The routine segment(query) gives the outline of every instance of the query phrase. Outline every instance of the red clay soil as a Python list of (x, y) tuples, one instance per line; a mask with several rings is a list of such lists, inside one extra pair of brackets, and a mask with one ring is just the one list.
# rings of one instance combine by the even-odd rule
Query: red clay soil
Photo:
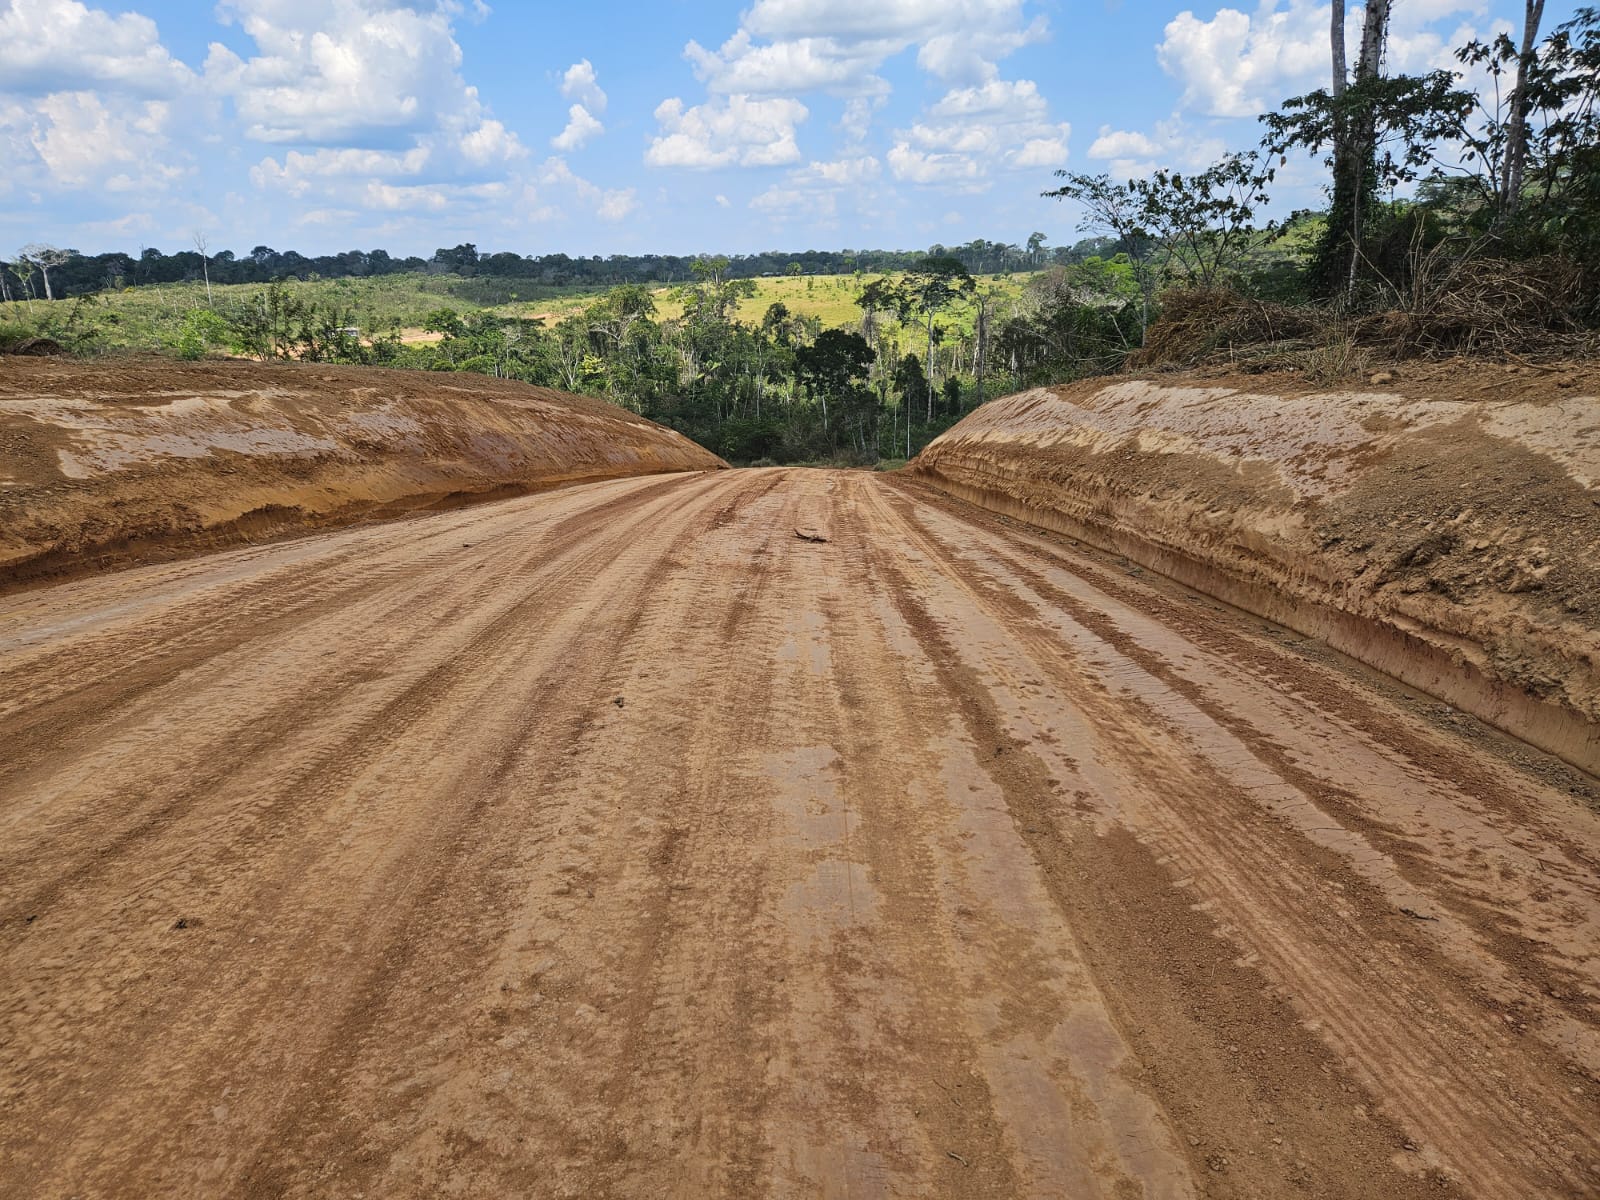
[(157, 559), (300, 529), (597, 479), (670, 471), (717, 469), (727, 464), (680, 435), (604, 402), (488, 377), (297, 364), (123, 360), (98, 364), (0, 357), (0, 587), (107, 566)]
[(914, 476), (991, 509), (1081, 539), (1331, 645), (1595, 773), (1600, 769), (1600, 378), (1593, 370), (1552, 370), (1434, 365), (1349, 390), (1313, 391), (1291, 378), (1203, 376), (1100, 380), (1022, 393), (990, 403), (931, 444), (909, 468)]
[(1311, 643), (1143, 571), (892, 475), (756, 469), (622, 479), (135, 568), (0, 598), (0, 1197), (749, 1198), (880, 1197), (1214, 1200), (1593, 1200), (1600, 1188), (1600, 818), (1572, 769), (1529, 770), (1498, 737)]

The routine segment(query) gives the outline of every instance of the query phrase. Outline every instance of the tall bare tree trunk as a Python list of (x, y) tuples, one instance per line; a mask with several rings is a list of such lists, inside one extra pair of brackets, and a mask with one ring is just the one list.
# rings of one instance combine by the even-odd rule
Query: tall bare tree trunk
[[(1349, 258), (1345, 286), (1347, 296), (1354, 290), (1361, 253), (1362, 221), (1376, 135), (1375, 116), (1369, 105), (1345, 121), (1343, 155), (1336, 152), (1335, 211), (1346, 215), (1349, 222)], [(1353, 83), (1358, 88), (1378, 78), (1385, 44), (1392, 0), (1368, 0), (1363, 24), (1361, 45)], [(1336, 6), (1335, 19), (1343, 17)]]
[(1332, 11), (1330, 29), (1332, 67), (1331, 78), (1331, 94), (1335, 102), (1342, 98), (1347, 82), (1345, 2), (1341, 0), (1332, 0)]
[(203, 275), (206, 289), (208, 307), (212, 306), (212, 293), (209, 281), (208, 242), (206, 237), (201, 231), (196, 231), (193, 236), (193, 242), (202, 260)]
[(985, 401), (985, 373), (988, 342), (988, 319), (991, 300), (988, 295), (979, 296), (975, 326), (975, 363), (976, 401), (981, 406)]
[(1355, 77), (1357, 84), (1377, 76), (1386, 38), (1392, 0), (1368, 0), (1363, 26), (1362, 41)]
[(43, 280), (47, 301), (53, 301), (53, 291), (49, 275), (50, 269), (67, 262), (75, 252), (64, 250), (49, 244), (33, 243), (24, 247), (18, 252), (20, 260), (29, 263), (38, 270)]
[(1535, 45), (1544, 8), (1544, 0), (1526, 0), (1524, 29), (1518, 58), (1515, 84), (1510, 103), (1506, 148), (1500, 184), (1502, 214), (1513, 214), (1519, 207), (1526, 161), (1528, 139), (1527, 116), (1530, 105), (1527, 87), (1529, 74), (1534, 62)]
[(1340, 212), (1340, 198), (1345, 190), (1343, 185), (1353, 171), (1353, 159), (1347, 117), (1341, 106), (1348, 82), (1346, 34), (1346, 0), (1332, 0), (1330, 26), (1332, 120), (1334, 133), (1333, 175), (1334, 179), (1334, 194), (1330, 212), (1330, 219)]

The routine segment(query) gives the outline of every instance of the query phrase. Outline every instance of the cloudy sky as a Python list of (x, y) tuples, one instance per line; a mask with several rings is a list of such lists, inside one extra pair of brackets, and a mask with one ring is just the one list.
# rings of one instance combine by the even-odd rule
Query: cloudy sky
[[(1075, 240), (1073, 213), (1039, 196), (1058, 167), (1129, 175), (1158, 165), (1201, 166), (1226, 149), (1255, 143), (1259, 109), (1325, 82), (1328, 6), (1308, 0), (1186, 4), (1147, 0), (794, 0), (537, 3), (521, 0), (139, 0), (0, 0), (0, 248), (41, 240), (85, 250), (185, 247), (199, 229), (214, 249), (271, 245), (314, 253), (379, 246), (409, 254), (470, 240), (482, 249), (593, 254), (817, 247), (914, 247), (984, 238), (1019, 241), (1039, 229), (1054, 243)], [(1400, 70), (1453, 64), (1448, 49), (1471, 36), (1511, 27), (1522, 6), (1509, 0), (1396, 0), (1390, 63)], [(1309, 169), (1292, 170), (1285, 205), (1315, 203)], [(1550, 3), (1547, 28), (1569, 18), (1575, 5)]]

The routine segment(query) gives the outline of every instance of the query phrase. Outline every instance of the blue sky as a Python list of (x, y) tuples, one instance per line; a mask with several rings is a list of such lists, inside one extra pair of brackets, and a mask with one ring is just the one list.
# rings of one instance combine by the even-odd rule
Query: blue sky
[[(1258, 139), (1255, 111), (1325, 82), (1328, 6), (1308, 0), (1188, 4), (1116, 0), (796, 0), (550, 4), (508, 0), (134, 0), (0, 0), (0, 247), (41, 240), (84, 250), (185, 247), (199, 230), (212, 248), (243, 252), (260, 243), (312, 253), (379, 247), (410, 254), (471, 240), (484, 250), (571, 254), (737, 252), (770, 248), (915, 247), (985, 238), (1020, 242), (1037, 229), (1057, 243), (1076, 239), (1074, 212), (1039, 196), (1057, 167), (1137, 175), (1158, 165), (1192, 168)], [(1450, 47), (1512, 25), (1523, 5), (1505, 0), (1395, 0), (1390, 67), (1410, 71), (1451, 64)], [(1279, 193), (1283, 208), (1316, 203), (1316, 170), (1292, 162)], [(1546, 29), (1570, 17), (1574, 4), (1549, 4)]]

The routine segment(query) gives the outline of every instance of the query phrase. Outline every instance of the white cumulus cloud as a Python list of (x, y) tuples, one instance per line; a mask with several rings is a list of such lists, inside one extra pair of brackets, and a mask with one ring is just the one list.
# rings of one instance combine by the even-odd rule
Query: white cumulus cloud
[(713, 98), (704, 104), (687, 108), (679, 97), (663, 101), (654, 112), (662, 132), (652, 139), (645, 161), (652, 166), (700, 168), (784, 165), (798, 161), (801, 156), (796, 139), (796, 127), (810, 115), (804, 103), (788, 98), (763, 99), (740, 95)]
[(1158, 124), (1149, 132), (1102, 126), (1087, 152), (1087, 158), (1106, 163), (1111, 174), (1120, 179), (1144, 176), (1159, 168), (1189, 170), (1202, 169), (1220, 159), (1227, 151), (1227, 144), (1220, 137), (1200, 135), (1177, 118)]
[[(1044, 19), (1025, 20), (1023, 0), (754, 0), (729, 38), (713, 50), (691, 40), (683, 52), (711, 96), (707, 105), (670, 110), (670, 118), (691, 113), (714, 119), (720, 98), (748, 103), (794, 99), (807, 93), (824, 92), (847, 101), (838, 127), (850, 144), (864, 142), (873, 115), (892, 89), (880, 72), (887, 61), (915, 48), (918, 66), (948, 87), (974, 87), (997, 79), (999, 60), (1048, 34)], [(646, 161), (708, 167), (751, 162), (752, 156), (711, 138), (674, 127), (653, 143)], [(781, 138), (767, 161), (790, 162), (800, 159), (799, 148)], [(1043, 144), (1028, 152), (1034, 158), (1047, 155)]]
[(156, 23), (138, 12), (114, 15), (73, 0), (10, 0), (0, 14), (0, 89), (13, 93), (41, 94), (102, 89), (143, 96), (170, 98), (188, 89), (196, 80), (190, 68), (173, 57), (160, 40)]
[(10, 0), (0, 11), (0, 156), (4, 163), (0, 194), (22, 188), (36, 197), (63, 193), (144, 194), (149, 201), (193, 170), (193, 159), (176, 133), (194, 120), (200, 109), (197, 74), (166, 50), (154, 21), (135, 12), (115, 15), (73, 0)]
[(186, 174), (184, 168), (160, 164), (161, 150), (165, 147), (170, 108), (162, 101), (146, 101), (134, 107), (108, 106), (95, 92), (54, 93), (35, 102), (31, 143), (56, 184), (75, 187), (88, 186), (100, 179), (115, 191), (137, 190), (141, 185), (160, 185)]
[(1033, 81), (993, 79), (977, 85), (950, 90), (907, 130), (902, 130), (887, 158), (895, 178), (916, 184), (935, 184), (971, 189), (985, 187), (991, 167), (1020, 170), (1058, 167), (1067, 161), (1071, 125), (1050, 120), (1049, 106)]
[(527, 151), (514, 131), (490, 115), (478, 94), (461, 76), (462, 55), (451, 24), (460, 7), (446, 0), (397, 3), (392, 0), (224, 0), (217, 12), (222, 21), (236, 23), (254, 41), (257, 52), (243, 57), (213, 42), (205, 64), (206, 83), (232, 101), (249, 139), (285, 147), (281, 155), (264, 158), (250, 173), (258, 187), (281, 189), (296, 197), (316, 196), (330, 209), (354, 206), (388, 211), (439, 212), (441, 199), (469, 206), (489, 201)]
[[(1287, 96), (1327, 86), (1331, 67), (1329, 44), (1330, 5), (1312, 0), (1264, 0), (1251, 12), (1224, 6), (1207, 20), (1186, 9), (1167, 24), (1156, 54), (1163, 69), (1185, 87), (1180, 106), (1216, 117), (1250, 117), (1274, 107)], [(1478, 15), (1485, 9), (1481, 0), (1412, 0), (1394, 6), (1386, 62), (1392, 72), (1411, 72), (1457, 66), (1449, 50), (1476, 35), (1468, 24), (1446, 34), (1436, 27), (1438, 22), (1461, 14)], [(1347, 15), (1347, 60), (1354, 65), (1365, 10), (1352, 6)]]
[(915, 184), (975, 187), (982, 184), (984, 173), (981, 167), (973, 157), (966, 154), (920, 150), (903, 141), (890, 149), (887, 155), (891, 170), (897, 179)]
[(604, 133), (605, 127), (596, 114), (604, 113), (608, 102), (607, 94), (599, 87), (596, 69), (588, 59), (583, 59), (569, 67), (563, 75), (560, 90), (562, 95), (575, 101), (568, 109), (568, 120), (562, 131), (551, 139), (551, 145), (562, 152), (573, 152)]
[(749, 201), (750, 208), (771, 218), (779, 226), (795, 219), (820, 228), (833, 228), (842, 199), (865, 214), (877, 206), (880, 196), (876, 185), (883, 172), (881, 161), (872, 155), (853, 155), (825, 161), (813, 161), (785, 173), (785, 178)]
[(757, 0), (741, 19), (741, 33), (777, 45), (807, 41), (822, 54), (857, 64), (854, 69), (863, 73), (915, 45), (920, 67), (948, 83), (978, 83), (995, 75), (997, 61), (1047, 32), (1041, 19), (1024, 25), (1022, 0), (877, 0), (872, 4), (853, 0)]
[(859, 44), (828, 37), (806, 37), (757, 46), (747, 31), (741, 30), (714, 52), (691, 40), (684, 51), (696, 74), (713, 92), (752, 95), (793, 94), (827, 89), (853, 93), (882, 93), (888, 85), (873, 73), (886, 56), (882, 44), (875, 43)]
[[(535, 206), (553, 193), (565, 195), (590, 209), (598, 219), (613, 223), (622, 221), (639, 207), (636, 188), (605, 189), (572, 171), (564, 158), (554, 156), (545, 160), (536, 174), (536, 184), (528, 189), (525, 199)], [(563, 210), (553, 206), (546, 206), (546, 214), (552, 215)]]
[(569, 119), (562, 132), (551, 139), (551, 143), (556, 149), (568, 152), (578, 149), (592, 139), (604, 133), (604, 124), (597, 119), (581, 104), (573, 104), (569, 109)]
[(574, 100), (590, 112), (600, 114), (605, 112), (608, 101), (606, 93), (598, 86), (597, 71), (588, 59), (583, 59), (569, 67), (563, 75), (560, 91), (564, 97)]

